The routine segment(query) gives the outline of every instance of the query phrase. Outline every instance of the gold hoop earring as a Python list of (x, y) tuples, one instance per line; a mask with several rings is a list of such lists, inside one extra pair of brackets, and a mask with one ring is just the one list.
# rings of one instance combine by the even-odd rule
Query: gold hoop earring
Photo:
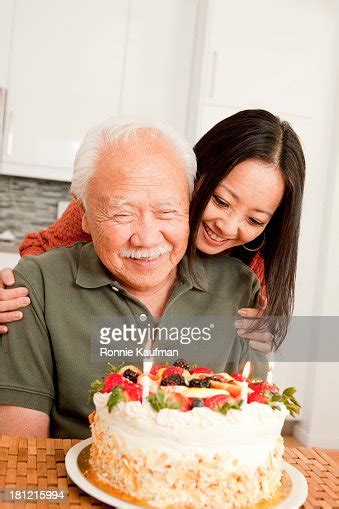
[(265, 241), (265, 232), (263, 232), (263, 239), (259, 247), (252, 249), (254, 248), (248, 248), (244, 243), (242, 246), (244, 249), (251, 252), (255, 252), (260, 250), (263, 246)]

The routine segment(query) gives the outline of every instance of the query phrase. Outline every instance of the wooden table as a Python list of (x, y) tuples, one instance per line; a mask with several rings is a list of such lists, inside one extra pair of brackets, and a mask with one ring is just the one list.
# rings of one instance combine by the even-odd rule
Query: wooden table
[[(90, 497), (76, 487), (68, 477), (66, 473), (64, 461), (65, 455), (69, 448), (78, 442), (78, 440), (19, 438), (3, 436), (0, 439), (0, 491), (4, 488), (28, 488), (42, 489), (53, 488), (67, 491), (68, 498), (66, 503), (47, 503), (43, 502), (19, 504), (7, 502), (0, 502), (1, 509), (13, 509), (13, 507), (31, 509), (37, 507), (41, 509), (65, 509), (69, 507), (74, 508), (101, 508), (108, 507)], [(304, 509), (317, 508), (323, 508), (328, 509), (339, 508), (339, 470), (333, 460), (322, 449), (316, 448), (297, 447), (299, 448), (286, 448), (285, 455), (285, 460), (300, 470), (306, 477), (309, 487), (308, 501), (303, 505)]]

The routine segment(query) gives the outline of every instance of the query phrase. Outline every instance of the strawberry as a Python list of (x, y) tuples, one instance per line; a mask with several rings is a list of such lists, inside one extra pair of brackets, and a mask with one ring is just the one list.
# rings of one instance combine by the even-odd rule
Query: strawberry
[(107, 376), (103, 383), (104, 387), (102, 391), (104, 393), (110, 392), (117, 386), (124, 386), (124, 379), (122, 376), (115, 373), (112, 373)]
[(209, 374), (213, 374), (213, 371), (208, 368), (207, 368), (203, 366), (197, 366), (189, 371), (191, 372), (189, 373), (194, 374), (202, 373)]
[(266, 391), (273, 392), (278, 392), (278, 388), (274, 385), (272, 385), (265, 381), (258, 381), (260, 382), (255, 382), (249, 383), (249, 388), (256, 392), (262, 392)]
[(238, 381), (245, 381), (246, 379), (242, 374), (238, 373), (234, 373), (230, 376), (232, 376), (232, 378)]
[(204, 405), (212, 410), (217, 411), (218, 411), (220, 407), (222, 407), (225, 403), (231, 399), (232, 400), (231, 396), (227, 395), (225, 395), (219, 394), (221, 395), (217, 395), (207, 398), (204, 399)]
[(176, 366), (169, 366), (162, 372), (161, 377), (162, 379), (166, 378), (171, 375), (177, 374), (181, 374), (185, 371), (184, 370), (182, 367)]
[(170, 393), (166, 395), (166, 404), (171, 404), (178, 405), (177, 410), (184, 412), (189, 411), (191, 408), (191, 403), (190, 399), (186, 397), (179, 393)]
[(248, 394), (248, 403), (259, 402), (257, 403), (267, 404), (268, 402), (268, 398), (263, 394), (259, 392), (255, 392)]
[(104, 383), (104, 387), (102, 392), (106, 393), (111, 392), (115, 387), (120, 386), (122, 387), (124, 393), (126, 393), (129, 401), (140, 401), (142, 396), (142, 390), (141, 386), (132, 382), (125, 378), (121, 375), (113, 373), (106, 377)]
[(153, 365), (151, 369), (150, 374), (155, 376), (156, 374), (157, 376), (158, 371), (163, 368), (164, 368), (168, 367), (164, 365)]
[(130, 402), (131, 401), (141, 401), (142, 397), (142, 388), (140, 385), (130, 382), (126, 380), (124, 384), (124, 389), (128, 396)]

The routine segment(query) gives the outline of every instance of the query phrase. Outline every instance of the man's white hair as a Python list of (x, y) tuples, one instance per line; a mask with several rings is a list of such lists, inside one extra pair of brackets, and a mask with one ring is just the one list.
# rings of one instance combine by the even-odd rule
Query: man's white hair
[(150, 122), (130, 122), (118, 123), (116, 119), (112, 118), (89, 130), (77, 152), (75, 157), (71, 190), (84, 205), (86, 204), (86, 193), (88, 184), (92, 178), (97, 161), (102, 152), (105, 148), (109, 148), (117, 142), (122, 142), (127, 144), (131, 143), (131, 148), (133, 151), (133, 142), (138, 140), (138, 137), (145, 134), (153, 140), (159, 139), (159, 141), (167, 143), (175, 150), (185, 166), (189, 185), (190, 195), (192, 194), (193, 190), (197, 167), (195, 154), (189, 143), (173, 129), (165, 124), (158, 124)]

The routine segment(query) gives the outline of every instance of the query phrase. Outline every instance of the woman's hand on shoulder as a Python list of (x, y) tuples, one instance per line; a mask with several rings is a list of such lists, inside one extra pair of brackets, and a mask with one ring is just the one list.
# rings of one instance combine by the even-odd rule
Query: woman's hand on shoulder
[(235, 325), (238, 334), (241, 338), (249, 340), (249, 344), (252, 348), (267, 354), (271, 352), (273, 347), (273, 337), (268, 328), (263, 328), (259, 331), (247, 332), (253, 325), (250, 318), (257, 318), (263, 315), (266, 307), (267, 307), (267, 300), (264, 296), (260, 295), (259, 300), (259, 308), (243, 308), (239, 309), (238, 313), (241, 317), (236, 320)]
[(28, 296), (28, 291), (26, 287), (8, 288), (14, 285), (15, 281), (13, 270), (9, 268), (5, 268), (0, 271), (0, 334), (6, 334), (8, 331), (7, 323), (22, 319), (23, 313), (18, 309), (25, 307), (30, 304), (30, 300)]

